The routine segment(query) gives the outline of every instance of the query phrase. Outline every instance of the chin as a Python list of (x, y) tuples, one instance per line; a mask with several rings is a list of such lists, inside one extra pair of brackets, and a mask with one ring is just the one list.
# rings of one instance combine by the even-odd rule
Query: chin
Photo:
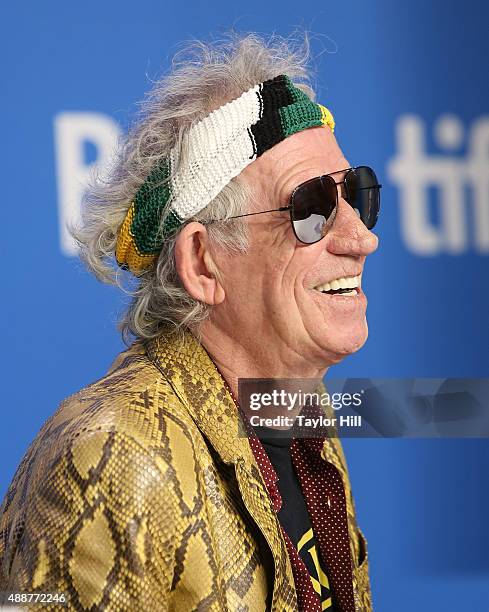
[(361, 325), (356, 325), (355, 328), (330, 330), (321, 340), (320, 344), (324, 349), (332, 363), (339, 363), (346, 357), (360, 350), (364, 345), (368, 337), (368, 327), (365, 320)]

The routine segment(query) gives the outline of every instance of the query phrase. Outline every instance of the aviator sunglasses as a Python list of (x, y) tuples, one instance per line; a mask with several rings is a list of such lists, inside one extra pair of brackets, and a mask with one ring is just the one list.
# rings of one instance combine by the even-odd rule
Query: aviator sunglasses
[[(289, 205), (274, 209), (239, 215), (222, 219), (212, 220), (215, 222), (279, 211), (289, 211), (294, 234), (299, 241), (306, 244), (312, 244), (320, 240), (324, 237), (334, 221), (338, 204), (338, 185), (344, 185), (344, 198), (351, 206), (368, 229), (372, 229), (376, 224), (380, 209), (380, 187), (375, 173), (369, 166), (359, 166), (312, 178), (297, 186), (291, 194)], [(336, 182), (332, 176), (345, 172), (345, 176), (342, 181)]]

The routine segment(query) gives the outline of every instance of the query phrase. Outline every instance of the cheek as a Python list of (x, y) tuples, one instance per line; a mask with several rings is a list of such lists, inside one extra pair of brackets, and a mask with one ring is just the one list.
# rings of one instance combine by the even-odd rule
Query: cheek
[(270, 282), (274, 275), (267, 264), (267, 260), (256, 253), (252, 251), (245, 254), (224, 254), (219, 268), (222, 272), (222, 283), (227, 294), (228, 299), (236, 303), (236, 306), (246, 307), (247, 304), (254, 302), (261, 298), (264, 289)]
[(260, 300), (268, 304), (278, 301), (287, 302), (295, 301), (298, 289), (304, 287), (304, 278), (313, 265), (318, 261), (318, 255), (323, 248), (316, 245), (299, 246), (293, 235), (289, 235), (292, 231), (289, 223), (270, 228), (251, 228), (249, 250), (244, 254), (229, 254), (224, 251), (220, 253), (218, 265), (223, 274), (223, 283), (226, 290), (243, 300), (242, 306), (246, 306), (246, 302), (254, 302)]
[(330, 264), (325, 260), (324, 253), (324, 244), (322, 240), (318, 242), (310, 245), (303, 245), (298, 242), (294, 252), (293, 265), (293, 273), (295, 277), (297, 285), (301, 288), (309, 289), (313, 284), (312, 279), (316, 279), (322, 277)]

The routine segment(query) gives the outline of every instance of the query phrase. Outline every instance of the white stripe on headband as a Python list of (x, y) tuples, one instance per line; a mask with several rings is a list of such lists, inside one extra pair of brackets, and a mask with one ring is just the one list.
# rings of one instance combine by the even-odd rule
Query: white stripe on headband
[[(259, 85), (244, 93), (240, 98), (217, 109), (190, 129), (185, 136), (183, 145), (188, 154), (184, 167), (179, 167), (177, 173), (170, 179), (171, 207), (181, 220), (189, 219), (208, 205), (231, 179), (239, 175), (242, 170), (256, 158), (255, 148), (248, 131), (249, 126), (254, 125), (261, 117), (262, 104), (259, 94)], [(176, 152), (173, 148), (170, 155), (170, 167), (176, 168)]]

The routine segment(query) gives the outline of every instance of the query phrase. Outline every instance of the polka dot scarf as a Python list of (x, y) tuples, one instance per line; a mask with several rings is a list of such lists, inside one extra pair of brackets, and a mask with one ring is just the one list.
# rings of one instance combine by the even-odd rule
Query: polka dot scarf
[[(333, 592), (336, 609), (340, 612), (355, 612), (352, 567), (344, 486), (338, 469), (320, 455), (326, 438), (321, 436), (314, 438), (293, 438), (290, 449), (291, 456), (307, 506), (314, 533), (319, 546), (322, 559), (326, 565), (329, 582)], [(281, 526), (290, 559), (297, 593), (299, 612), (321, 612), (321, 605), (319, 597), (313, 587), (308, 570), (295, 547)], [(245, 414), (233, 396), (241, 415), (248, 434), (251, 448), (262, 475), (276, 514), (281, 508), (282, 502), (277, 483), (278, 477), (259, 439), (254, 433)], [(319, 408), (307, 406), (302, 412), (305, 416), (319, 416)]]

